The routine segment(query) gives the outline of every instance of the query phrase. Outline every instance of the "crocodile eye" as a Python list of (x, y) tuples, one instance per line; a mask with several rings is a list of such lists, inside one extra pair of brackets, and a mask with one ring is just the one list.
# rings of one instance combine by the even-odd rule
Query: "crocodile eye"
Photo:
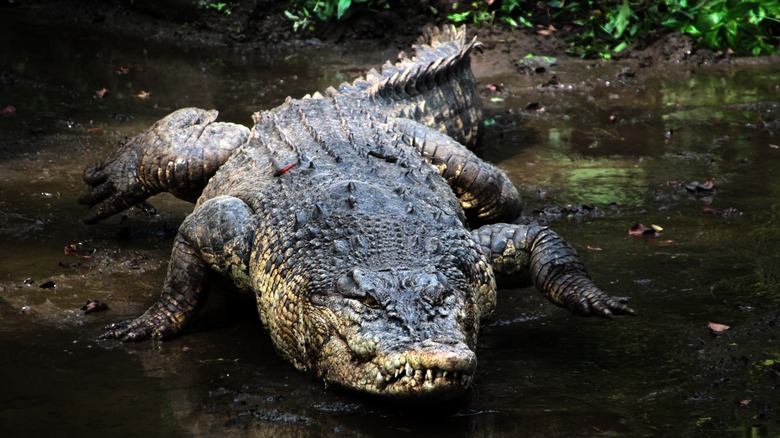
[(354, 297), (354, 299), (360, 302), (367, 307), (373, 309), (378, 309), (381, 307), (378, 301), (370, 294), (366, 294), (366, 295), (359, 297)]
[(349, 273), (340, 277), (336, 282), (336, 291), (345, 298), (354, 300), (371, 309), (378, 309), (382, 307), (376, 297), (376, 285), (377, 279), (372, 280), (360, 270), (356, 269)]

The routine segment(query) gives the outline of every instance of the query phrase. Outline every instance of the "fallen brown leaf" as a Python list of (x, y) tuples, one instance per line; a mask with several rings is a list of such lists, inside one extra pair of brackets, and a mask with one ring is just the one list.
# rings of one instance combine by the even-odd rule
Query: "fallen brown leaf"
[(707, 326), (713, 334), (718, 334), (730, 329), (730, 326), (718, 323), (708, 322)]

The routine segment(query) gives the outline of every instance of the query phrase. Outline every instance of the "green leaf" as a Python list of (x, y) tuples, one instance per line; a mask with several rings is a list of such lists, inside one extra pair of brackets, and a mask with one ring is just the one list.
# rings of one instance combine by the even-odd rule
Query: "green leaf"
[(696, 26), (700, 31), (705, 33), (720, 26), (720, 24), (723, 18), (723, 14), (719, 13), (706, 13), (698, 16), (696, 20)]
[(617, 53), (625, 49), (628, 45), (628, 44), (625, 40), (617, 45), (612, 49), (613, 53)]
[(460, 23), (465, 22), (470, 15), (472, 11), (465, 11), (467, 12), (448, 14), (447, 18), (455, 23)]
[(622, 35), (629, 24), (629, 20), (634, 14), (630, 7), (628, 0), (624, 0), (623, 3), (618, 12), (618, 14), (614, 21), (614, 24), (610, 33), (616, 38), (618, 38)]
[(510, 17), (505, 16), (500, 18), (514, 28), (519, 27), (519, 24), (514, 19)]
[(350, 7), (352, 3), (352, 0), (339, 0), (337, 6), (337, 19), (340, 20), (343, 18)]

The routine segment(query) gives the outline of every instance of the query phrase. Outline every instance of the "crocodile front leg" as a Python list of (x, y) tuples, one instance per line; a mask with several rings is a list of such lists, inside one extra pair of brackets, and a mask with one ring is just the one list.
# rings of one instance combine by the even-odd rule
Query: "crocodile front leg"
[(546, 227), (530, 225), (491, 224), (472, 231), (485, 253), (491, 259), (494, 271), (499, 277), (511, 280), (514, 286), (534, 285), (555, 304), (582, 316), (597, 315), (607, 317), (617, 314), (633, 315), (634, 311), (625, 304), (629, 298), (610, 296), (599, 289), (589, 277), (581, 260), (574, 249), (558, 235)]
[(174, 112), (157, 122), (150, 128), (123, 145), (118, 151), (99, 164), (85, 170), (84, 179), (91, 190), (80, 198), (78, 202), (92, 206), (93, 212), (83, 222), (94, 223), (133, 206), (158, 193), (167, 191), (182, 199), (193, 202), (198, 198), (209, 179), (234, 151), (248, 140), (251, 131), (246, 127), (230, 123), (215, 122), (218, 112), (192, 108), (187, 108)]
[(124, 341), (135, 341), (152, 337), (160, 339), (170, 338), (181, 332), (207, 300), (212, 270), (228, 275), (240, 287), (248, 287), (248, 266), (253, 233), (251, 225), (252, 211), (246, 204), (235, 198), (223, 196), (206, 201), (184, 220), (175, 239), (167, 275), (160, 298), (142, 315), (135, 319), (109, 325), (100, 339), (120, 339)]
[(432, 128), (408, 119), (399, 119), (396, 124), (396, 128), (402, 135), (404, 143), (413, 147), (427, 160), (436, 167), (456, 194), (472, 225), (478, 225), (502, 221), (511, 221), (520, 216), (523, 206), (522, 199), (514, 186), (504, 172), (482, 160), (460, 143)]

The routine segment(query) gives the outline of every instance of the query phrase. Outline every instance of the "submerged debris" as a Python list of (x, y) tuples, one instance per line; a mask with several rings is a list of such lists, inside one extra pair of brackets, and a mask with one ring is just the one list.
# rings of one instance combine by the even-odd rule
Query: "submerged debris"
[(80, 244), (73, 244), (69, 244), (64, 247), (64, 255), (73, 255), (80, 258), (85, 259), (89, 259), (92, 257), (91, 253), (94, 253), (94, 250), (89, 251), (85, 255), (80, 248)]
[(730, 218), (742, 216), (743, 214), (742, 212), (732, 207), (727, 208), (722, 210), (704, 206), (702, 210), (705, 213), (711, 214), (725, 218)]
[(103, 303), (96, 300), (88, 300), (85, 305), (80, 308), (84, 314), (87, 314), (95, 312), (104, 311), (109, 309), (107, 305)]
[(663, 229), (662, 227), (653, 224), (649, 227), (646, 226), (640, 223), (638, 223), (630, 228), (628, 232), (630, 236), (649, 236), (654, 237), (658, 236)]
[(109, 90), (109, 89), (105, 87), (95, 91), (95, 98), (99, 100), (104, 98), (107, 94)]
[(691, 183), (684, 186), (685, 190), (691, 193), (698, 194), (712, 194), (715, 192), (714, 183), (714, 178), (709, 178), (703, 183), (699, 183), (695, 181)]
[(602, 210), (595, 206), (584, 204), (573, 204), (561, 205), (550, 203), (546, 203), (542, 208), (533, 210), (534, 216), (538, 219), (543, 219), (549, 221), (574, 220), (580, 220), (588, 218), (601, 217), (605, 215)]

